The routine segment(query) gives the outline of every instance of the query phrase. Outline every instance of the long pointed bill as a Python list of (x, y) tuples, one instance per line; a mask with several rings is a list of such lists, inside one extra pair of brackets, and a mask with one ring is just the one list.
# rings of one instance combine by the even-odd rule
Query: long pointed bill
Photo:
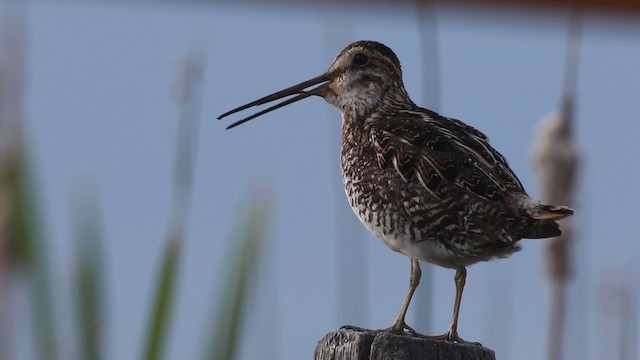
[[(303, 99), (313, 95), (321, 95), (321, 91), (326, 87), (329, 79), (326, 73), (288, 88), (277, 92), (229, 111), (219, 116), (217, 119), (221, 119), (229, 115), (242, 111), (251, 107), (261, 105), (292, 95), (297, 95), (261, 111), (237, 121), (228, 126), (226, 129), (230, 129), (250, 120), (274, 110)], [(309, 90), (303, 90), (309, 87), (321, 83), (323, 84)]]

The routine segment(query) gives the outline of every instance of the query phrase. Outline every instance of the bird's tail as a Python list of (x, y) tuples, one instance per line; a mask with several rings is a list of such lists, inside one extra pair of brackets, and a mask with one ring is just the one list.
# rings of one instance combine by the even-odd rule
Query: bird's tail
[(540, 205), (533, 214), (533, 218), (537, 220), (557, 220), (573, 215), (574, 211), (570, 208), (565, 206), (547, 205)]
[(542, 238), (556, 237), (562, 234), (560, 227), (556, 220), (560, 220), (573, 214), (575, 212), (570, 208), (565, 206), (543, 205), (537, 206), (532, 215), (533, 225), (530, 229), (531, 231), (526, 237), (531, 239)]

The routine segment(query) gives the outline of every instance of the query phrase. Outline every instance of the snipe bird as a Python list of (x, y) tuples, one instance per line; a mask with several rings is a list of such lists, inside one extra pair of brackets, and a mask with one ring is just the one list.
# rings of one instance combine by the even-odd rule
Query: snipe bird
[(455, 270), (456, 293), (451, 325), (446, 333), (428, 338), (464, 343), (457, 333), (459, 309), (466, 277), (466, 267), (477, 262), (506, 257), (521, 249), (519, 240), (555, 237), (561, 234), (557, 221), (574, 213), (565, 206), (544, 205), (530, 198), (503, 156), (489, 144), (488, 138), (481, 132), (459, 120), (447, 117), (415, 105), (404, 88), (400, 61), (389, 47), (374, 41), (356, 41), (342, 50), (324, 74), (224, 113), (219, 119), (254, 106), (268, 103), (291, 95), (287, 100), (231, 124), (230, 128), (281, 107), (314, 95), (322, 97), (342, 113), (341, 167), (346, 194), (351, 208), (366, 228), (391, 249), (409, 257), (411, 262), (410, 286), (398, 316), (390, 327), (379, 331), (419, 336), (405, 321), (405, 315), (421, 276), (420, 260)]

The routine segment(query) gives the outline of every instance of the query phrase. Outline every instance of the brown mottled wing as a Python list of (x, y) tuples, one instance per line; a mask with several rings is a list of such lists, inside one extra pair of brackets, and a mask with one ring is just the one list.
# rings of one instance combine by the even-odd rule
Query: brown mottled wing
[[(525, 192), (519, 180), (509, 167), (504, 157), (489, 145), (487, 137), (477, 130), (457, 120), (441, 116), (429, 110), (417, 108), (413, 111), (400, 111), (394, 115), (394, 121), (383, 120), (372, 124), (370, 135), (375, 148), (379, 167), (393, 166), (404, 180), (417, 179), (434, 196), (443, 200), (463, 190), (489, 202), (502, 202), (506, 192)], [(453, 185), (457, 190), (451, 188)]]

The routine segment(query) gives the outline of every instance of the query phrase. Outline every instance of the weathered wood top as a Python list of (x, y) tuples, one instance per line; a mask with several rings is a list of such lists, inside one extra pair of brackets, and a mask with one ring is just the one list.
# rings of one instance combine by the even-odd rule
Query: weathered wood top
[(429, 360), (496, 360), (494, 351), (479, 345), (460, 344), (384, 333), (377, 334), (347, 330), (327, 333), (320, 341), (315, 349), (314, 360)]

